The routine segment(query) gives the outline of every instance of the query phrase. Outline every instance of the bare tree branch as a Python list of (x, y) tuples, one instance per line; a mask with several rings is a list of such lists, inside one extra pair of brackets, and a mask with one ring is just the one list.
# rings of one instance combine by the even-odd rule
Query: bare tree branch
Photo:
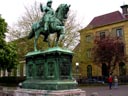
[[(31, 6), (30, 7), (28, 6), (23, 7), (25, 8), (25, 12), (24, 13), (19, 19), (15, 25), (11, 27), (9, 27), (9, 35), (14, 38), (22, 38), (27, 36), (31, 30), (31, 27), (33, 23), (39, 21), (43, 15), (40, 10), (39, 3), (36, 2)], [(62, 44), (62, 47), (70, 48), (71, 49), (75, 46), (76, 46), (77, 43), (79, 43), (79, 38), (80, 40), (78, 30), (80, 30), (80, 28), (81, 28), (79, 23), (76, 22), (76, 14), (71, 11), (70, 11), (68, 15), (68, 19), (66, 20), (65, 25), (66, 30), (65, 37), (60, 43)], [(52, 37), (53, 39), (54, 42), (56, 37), (55, 35)]]

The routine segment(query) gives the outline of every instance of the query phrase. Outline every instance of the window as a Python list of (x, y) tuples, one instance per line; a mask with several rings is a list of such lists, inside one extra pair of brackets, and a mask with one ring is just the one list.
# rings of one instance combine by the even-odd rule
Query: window
[(87, 49), (87, 57), (90, 58), (91, 58), (91, 48)]
[(90, 78), (92, 77), (92, 67), (93, 66), (89, 65), (87, 67), (87, 77)]
[(123, 37), (123, 32), (122, 28), (118, 28), (117, 30), (116, 28), (116, 36), (119, 37)]
[(90, 42), (92, 38), (91, 35), (87, 35), (86, 38), (86, 42)]
[(106, 38), (105, 37), (105, 32), (100, 32), (100, 39)]

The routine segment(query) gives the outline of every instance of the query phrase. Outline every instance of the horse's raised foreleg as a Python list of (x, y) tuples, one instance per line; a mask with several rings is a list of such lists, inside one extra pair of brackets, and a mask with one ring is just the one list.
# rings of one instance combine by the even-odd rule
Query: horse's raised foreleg
[[(57, 37), (56, 41), (55, 46), (58, 46), (58, 42), (60, 39), (60, 43), (64, 38), (65, 28), (64, 26), (58, 26), (58, 29), (61, 30), (57, 32)], [(60, 38), (60, 36), (61, 36), (61, 37)]]
[(60, 32), (61, 36), (60, 34), (60, 40), (63, 40), (64, 39), (65, 31), (65, 27), (63, 25), (62, 28)]

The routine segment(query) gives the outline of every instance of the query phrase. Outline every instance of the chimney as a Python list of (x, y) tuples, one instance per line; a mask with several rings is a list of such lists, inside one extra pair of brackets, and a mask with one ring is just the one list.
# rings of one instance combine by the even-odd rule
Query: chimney
[(124, 4), (126, 5), (123, 5), (121, 6), (123, 15), (127, 18), (128, 18), (128, 5)]

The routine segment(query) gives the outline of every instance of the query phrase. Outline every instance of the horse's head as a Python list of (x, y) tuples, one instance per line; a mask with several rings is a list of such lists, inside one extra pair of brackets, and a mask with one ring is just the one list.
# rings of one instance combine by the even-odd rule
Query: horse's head
[(60, 4), (56, 11), (56, 16), (59, 20), (64, 21), (62, 20), (67, 19), (67, 14), (69, 10), (70, 5), (64, 4)]

